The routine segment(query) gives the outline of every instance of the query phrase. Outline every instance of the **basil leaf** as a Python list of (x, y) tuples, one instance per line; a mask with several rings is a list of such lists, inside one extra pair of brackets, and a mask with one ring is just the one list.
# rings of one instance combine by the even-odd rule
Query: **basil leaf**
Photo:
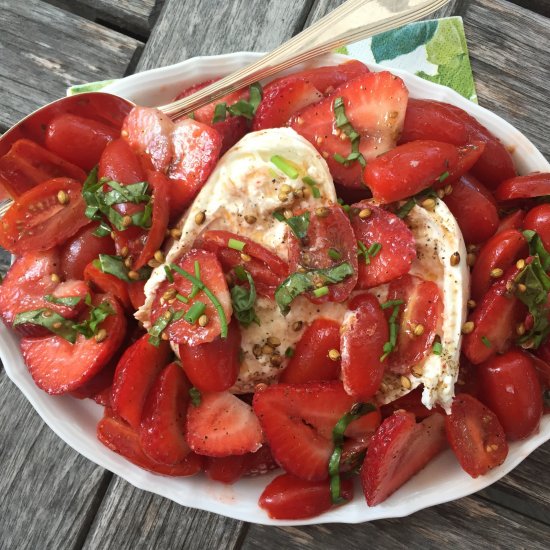
[(60, 315), (46, 308), (42, 308), (35, 310), (22, 312), (17, 314), (14, 319), (13, 326), (25, 324), (30, 324), (44, 327), (55, 334), (74, 344), (76, 340), (77, 334), (74, 328), (72, 321), (66, 319)]
[(253, 279), (249, 272), (245, 270), (244, 272), (248, 281), (250, 288), (238, 285), (233, 286), (231, 289), (231, 295), (233, 310), (233, 312), (239, 323), (246, 327), (250, 326), (253, 322), (260, 326), (260, 322), (256, 314), (254, 307), (256, 299), (256, 291)]
[(263, 93), (261, 84), (258, 82), (249, 85), (249, 103), (252, 105), (254, 114), (255, 114), (257, 108), (262, 99)]
[(168, 311), (170, 314), (170, 316), (161, 315), (155, 322), (148, 332), (150, 336), (149, 337), (148, 342), (157, 348), (160, 344), (161, 338), (162, 333), (173, 319), (172, 311)]
[(239, 100), (234, 104), (228, 107), (228, 111), (234, 116), (242, 116), (252, 121), (254, 114), (254, 107), (247, 101), (243, 100)]
[(59, 298), (49, 294), (44, 296), (44, 299), (48, 302), (55, 304), (60, 305), (71, 307), (75, 307), (81, 300), (81, 297), (63, 297)]
[(311, 212), (307, 211), (303, 214), (299, 215), (286, 219), (286, 218), (282, 221), (286, 222), (294, 234), (298, 239), (302, 239), (307, 236), (310, 220), (310, 213)]
[(103, 272), (110, 274), (126, 282), (132, 282), (136, 280), (144, 280), (149, 279), (152, 269), (146, 265), (137, 271), (139, 278), (134, 280), (130, 279), (128, 275), (129, 271), (124, 264), (123, 258), (119, 256), (100, 254), (98, 260), (94, 260), (94, 265)]
[(524, 230), (523, 234), (528, 242), (529, 244), (530, 254), (534, 256), (536, 255), (539, 257), (543, 270), (546, 271), (550, 270), (550, 254), (545, 248), (539, 235), (535, 231), (529, 230)]
[(103, 200), (106, 205), (111, 206), (115, 204), (119, 204), (129, 202), (136, 204), (145, 203), (149, 203), (151, 196), (147, 193), (150, 185), (146, 182), (139, 182), (123, 186), (117, 182), (112, 180), (104, 183), (113, 189), (105, 194)]
[(88, 339), (92, 337), (97, 333), (99, 325), (110, 315), (116, 314), (109, 301), (104, 301), (99, 306), (93, 307), (90, 311), (88, 319), (78, 324), (73, 325), (74, 330), (82, 334)]
[(226, 120), (227, 110), (227, 105), (225, 102), (221, 102), (223, 103), (216, 104), (212, 121), (213, 124), (219, 122), (225, 121)]
[(106, 237), (110, 235), (111, 231), (111, 227), (103, 220), (101, 220), (99, 226), (91, 233), (95, 236), (100, 237)]
[(349, 263), (345, 262), (335, 267), (307, 271), (303, 273), (299, 272), (293, 273), (278, 286), (275, 292), (275, 299), (283, 315), (287, 314), (290, 308), (289, 306), (296, 297), (305, 292), (316, 288), (316, 282), (321, 282), (325, 285), (338, 283), (354, 273), (352, 266)]
[(192, 386), (189, 390), (189, 394), (191, 399), (191, 403), (196, 407), (200, 405), (201, 401), (201, 395), (200, 391), (196, 388)]

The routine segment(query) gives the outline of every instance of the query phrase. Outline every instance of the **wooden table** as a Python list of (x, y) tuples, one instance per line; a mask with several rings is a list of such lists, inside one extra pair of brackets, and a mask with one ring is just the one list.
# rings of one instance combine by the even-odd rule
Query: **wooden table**
[[(1, 369), (0, 374), (0, 549), (75, 548), (317, 548), (360, 548), (443, 547), (477, 548), (487, 545), (503, 548), (550, 548), (550, 442), (540, 448), (503, 480), (475, 495), (423, 511), (403, 519), (386, 520), (354, 526), (333, 524), (301, 528), (272, 528), (254, 525), (175, 505), (169, 500), (140, 491), (76, 453), (53, 434)], [(68, 84), (118, 77), (196, 56), (246, 50), (269, 50), (336, 7), (341, 0), (125, 0), (0, 0), (0, 132), (32, 109), (63, 95)], [(460, 14), (464, 20), (480, 102), (517, 126), (550, 158), (550, 95), (550, 2), (546, 0), (454, 0), (437, 15)]]

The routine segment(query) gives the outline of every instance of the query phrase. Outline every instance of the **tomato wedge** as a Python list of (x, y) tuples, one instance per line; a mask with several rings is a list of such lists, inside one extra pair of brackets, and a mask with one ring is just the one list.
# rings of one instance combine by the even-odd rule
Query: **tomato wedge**
[(91, 284), (93, 289), (100, 292), (109, 293), (116, 297), (123, 307), (128, 310), (132, 309), (128, 290), (128, 283), (109, 273), (105, 273), (91, 262), (84, 267), (83, 278)]
[[(0, 221), (0, 246), (15, 254), (20, 254), (30, 251), (46, 250), (52, 248), (65, 241), (90, 221), (84, 214), (85, 210), (85, 203), (81, 193), (81, 183), (68, 178), (55, 178), (43, 183), (21, 195), (17, 201)], [(59, 202), (60, 192), (64, 193), (64, 203)]]
[(119, 138), (109, 143), (102, 152), (99, 163), (98, 174), (98, 179), (108, 178), (124, 185), (145, 181), (145, 173), (136, 154), (135, 154), (126, 140)]
[(550, 204), (544, 204), (533, 208), (526, 214), (524, 222), (524, 229), (535, 231), (539, 235), (546, 250), (550, 252)]
[(529, 175), (513, 177), (502, 182), (495, 191), (495, 196), (498, 201), (507, 201), (533, 198), (550, 195), (550, 173), (534, 173)]
[(497, 229), (497, 233), (510, 229), (520, 229), (523, 227), (523, 223), (525, 216), (525, 212), (522, 210), (517, 210), (506, 216), (500, 220), (499, 225)]

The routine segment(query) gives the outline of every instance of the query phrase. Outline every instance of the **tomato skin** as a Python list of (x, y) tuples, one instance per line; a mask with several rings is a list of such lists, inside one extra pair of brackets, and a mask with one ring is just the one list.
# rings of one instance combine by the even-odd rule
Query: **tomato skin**
[(445, 425), (448, 441), (461, 466), (471, 477), (476, 478), (503, 463), (508, 453), (508, 446), (503, 428), (497, 416), (488, 408), (475, 398), (465, 393), (455, 397), (451, 408), (451, 414), (446, 417)]
[[(356, 242), (352, 227), (348, 217), (339, 206), (326, 207), (322, 215), (318, 215), (314, 208), (310, 213), (310, 221), (305, 239), (300, 240), (291, 232), (287, 230), (288, 238), (290, 273), (296, 272), (300, 267), (307, 269), (320, 269), (334, 267), (345, 262), (350, 263), (354, 273), (337, 284), (328, 284), (329, 292), (324, 296), (318, 299), (311, 291), (305, 294), (312, 303), (341, 302), (348, 297), (357, 283), (358, 271), (358, 263), (356, 251)], [(340, 255), (339, 260), (333, 260), (328, 254), (329, 248), (334, 248)]]
[(550, 252), (550, 204), (542, 204), (531, 209), (525, 217), (524, 224), (524, 229), (536, 231), (535, 232), (539, 235), (546, 250)]
[(238, 324), (236, 320), (229, 324), (227, 339), (223, 339), (219, 336), (210, 342), (192, 346), (185, 344), (179, 344), (179, 351), (183, 369), (194, 387), (201, 391), (214, 392), (219, 392), (227, 390), (233, 386), (237, 379), (240, 366), (239, 355), (241, 340), (241, 333)]
[(542, 391), (536, 370), (530, 358), (518, 350), (511, 350), (505, 354), (494, 356), (488, 361), (478, 366), (478, 374), (481, 384), (482, 400), (497, 416), (509, 440), (516, 440), (526, 438), (537, 430), (543, 410)]
[(0, 184), (14, 199), (37, 185), (52, 178), (67, 177), (83, 182), (86, 178), (86, 173), (79, 167), (70, 163), (36, 143), (26, 139), (20, 139), (13, 144), (8, 153), (0, 158)]
[(480, 300), (489, 288), (494, 280), (491, 276), (492, 269), (499, 268), (505, 271), (510, 266), (520, 258), (525, 258), (528, 254), (528, 246), (525, 238), (521, 232), (517, 230), (511, 229), (496, 234), (484, 244), (479, 253), (473, 268), (471, 275), (471, 295), (474, 300)]
[(534, 198), (536, 197), (550, 195), (550, 173), (535, 173), (527, 175), (509, 178), (501, 183), (495, 191), (495, 196), (498, 201), (509, 201), (513, 200)]
[(93, 262), (91, 262), (84, 268), (82, 276), (84, 280), (90, 282), (95, 289), (101, 292), (107, 292), (115, 296), (125, 309), (130, 310), (131, 306), (130, 298), (128, 292), (128, 284), (120, 279), (109, 273), (105, 273), (95, 266)]
[(125, 139), (119, 138), (107, 144), (100, 157), (98, 171), (98, 179), (108, 178), (124, 185), (145, 181), (145, 173), (139, 161), (139, 159)]
[(453, 184), (451, 194), (444, 197), (444, 201), (457, 221), (466, 243), (476, 244), (484, 242), (495, 233), (499, 224), (498, 212), (496, 202), (490, 192), (472, 175), (466, 174)]
[[(81, 193), (81, 183), (68, 178), (55, 178), (43, 183), (20, 196), (18, 200), (8, 211), (0, 221), (0, 246), (13, 253), (19, 255), (29, 251), (47, 250), (54, 247), (63, 242), (77, 232), (80, 228), (89, 223), (89, 219), (84, 215), (85, 209), (85, 203)], [(57, 198), (59, 191), (63, 191), (69, 196), (69, 202), (64, 205), (60, 204)], [(41, 214), (33, 213), (38, 208)]]
[(128, 284), (128, 292), (131, 303), (134, 310), (138, 309), (144, 305), (146, 297), (145, 298), (144, 288), (146, 280), (133, 282)]
[(350, 311), (346, 312), (342, 328), (340, 350), (341, 348), (341, 359), (342, 379), (346, 393), (355, 397), (366, 400), (370, 399), (378, 390), (382, 381), (385, 369), (385, 365), (380, 359), (383, 354), (383, 344), (388, 341), (388, 324), (381, 308), (376, 298), (370, 294), (362, 294), (354, 298), (350, 304)]
[[(272, 519), (303, 519), (317, 516), (333, 507), (329, 481), (306, 481), (289, 474), (283, 474), (271, 481), (263, 491), (258, 503), (261, 508), (265, 510)], [(349, 502), (353, 497), (353, 485), (351, 479), (344, 479), (341, 483), (341, 495)]]
[(382, 203), (394, 202), (414, 195), (432, 185), (443, 174), (450, 171), (458, 164), (459, 158), (457, 147), (448, 143), (426, 140), (420, 140), (403, 144), (376, 158), (367, 164), (363, 173), (365, 183), (370, 189), (375, 200)]
[(91, 223), (83, 228), (75, 235), (65, 243), (61, 249), (61, 272), (65, 279), (83, 279), (85, 267), (101, 254), (115, 255), (115, 246), (113, 241), (109, 235), (105, 237), (98, 237), (92, 234), (98, 227), (99, 223)]
[(322, 318), (317, 318), (308, 326), (294, 349), (294, 353), (279, 380), (281, 383), (299, 384), (311, 381), (328, 380), (338, 380), (340, 369), (339, 361), (334, 361), (329, 358), (328, 354), (331, 349), (340, 350), (340, 324), (333, 320)]
[(461, 177), (468, 173), (474, 166), (480, 158), (484, 151), (486, 146), (485, 142), (479, 141), (472, 142), (473, 143), (458, 147), (458, 154), (459, 156), (457, 164), (449, 169), (449, 174), (446, 178), (442, 178), (434, 184), (435, 188), (441, 188), (453, 183)]
[(525, 216), (525, 212), (522, 210), (517, 210), (512, 213), (501, 219), (498, 227), (496, 232), (498, 233), (510, 229), (515, 229), (520, 230), (523, 226)]

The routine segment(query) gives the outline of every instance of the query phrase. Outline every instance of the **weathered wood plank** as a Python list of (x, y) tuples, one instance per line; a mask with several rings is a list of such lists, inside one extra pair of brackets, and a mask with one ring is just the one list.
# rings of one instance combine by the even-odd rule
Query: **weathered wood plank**
[(550, 103), (548, 99), (548, 84), (550, 72), (550, 24), (549, 19), (503, 0), (477, 0), (470, 4), (464, 16), (465, 28), (480, 104), (492, 110), (522, 130), (541, 150), (550, 159), (550, 137), (547, 126), (550, 119)]
[(489, 503), (478, 497), (468, 497), (455, 502), (424, 510), (405, 518), (376, 521), (355, 526), (335, 524), (329, 524), (299, 528), (272, 528), (256, 525), (251, 526), (244, 541), (243, 550), (264, 549), (268, 543), (270, 548), (330, 550), (336, 548), (373, 548), (380, 549), (421, 548), (446, 548), (477, 549), (481, 547), (547, 549), (550, 535), (550, 526), (531, 520), (494, 503)]
[(183, 2), (175, 0), (167, 0), (163, 10), (148, 41), (137, 67), (139, 71), (178, 62), (199, 55), (212, 55), (240, 51), (267, 51), (277, 46), (300, 30), (304, 24), (313, 0), (278, 0), (274, 2), (266, 2), (262, 0), (235, 0), (231, 2), (219, 2), (215, 0), (187, 0)]
[(2, 131), (39, 106), (64, 95), (67, 85), (123, 76), (136, 53), (143, 44), (139, 41), (128, 37), (38, 0), (27, 0), (23, 2), (13, 2), (9, 0), (0, 0), (0, 49), (1, 53), (0, 90), (0, 130)]
[(0, 534), (0, 547), (4, 549), (69, 548), (78, 547), (96, 511), (111, 474), (98, 467), (68, 447), (42, 421), (23, 395), (8, 378), (4, 371), (0, 371), (0, 463)]
[(213, 514), (181, 507), (166, 499), (137, 489), (120, 478), (115, 477), (110, 485), (85, 542), (84, 549), (89, 550), (100, 548), (140, 549), (177, 547), (189, 550), (201, 550), (205, 548), (221, 548), (229, 550), (237, 546), (244, 523)]

